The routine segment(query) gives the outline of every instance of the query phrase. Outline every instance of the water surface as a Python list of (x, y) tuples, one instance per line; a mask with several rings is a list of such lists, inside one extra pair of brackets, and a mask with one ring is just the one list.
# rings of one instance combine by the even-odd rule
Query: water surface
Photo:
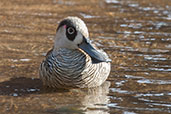
[[(95, 0), (87, 2), (84, 0), (48, 0), (50, 1), (42, 0), (41, 1), (35, 0), (26, 1), (28, 0), (1, 0), (0, 5), (0, 89), (0, 113), (35, 114), (59, 114), (114, 114), (167, 114), (171, 113), (171, 42), (171, 2), (168, 0)], [(40, 63), (53, 44), (53, 40), (58, 23), (63, 18), (70, 15), (80, 17), (85, 21), (89, 29), (90, 37), (98, 47), (104, 49), (108, 54), (112, 60), (112, 70), (107, 82), (100, 87), (88, 90), (85, 89), (81, 90), (77, 89), (69, 90), (51, 90), (43, 88), (41, 82), (38, 77), (38, 68)]]

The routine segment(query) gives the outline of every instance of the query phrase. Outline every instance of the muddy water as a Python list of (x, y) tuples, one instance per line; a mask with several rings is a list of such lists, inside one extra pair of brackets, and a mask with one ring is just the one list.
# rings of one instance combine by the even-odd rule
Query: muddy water
[[(84, 113), (89, 114), (152, 114), (167, 114), (171, 113), (171, 52), (171, 4), (170, 0), (94, 0), (87, 2), (84, 0), (63, 1), (65, 0), (28, 0), (1, 0), (0, 3), (0, 113), (35, 114), (80, 114)], [(39, 65), (47, 51), (53, 46), (53, 39), (59, 20), (69, 15), (81, 17), (86, 22), (89, 29), (91, 39), (96, 43), (98, 47), (103, 48), (109, 55), (112, 60), (112, 70), (107, 82), (100, 87), (88, 90), (80, 90), (76, 89), (72, 90), (51, 90), (43, 88), (41, 82), (38, 77), (38, 69)]]

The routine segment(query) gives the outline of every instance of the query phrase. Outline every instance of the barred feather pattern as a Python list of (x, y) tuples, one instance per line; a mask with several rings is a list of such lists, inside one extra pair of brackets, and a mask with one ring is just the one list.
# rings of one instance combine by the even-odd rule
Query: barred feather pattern
[(45, 59), (41, 64), (39, 70), (40, 77), (42, 80), (44, 85), (49, 87), (56, 88), (87, 88), (100, 86), (107, 78), (110, 72), (110, 63), (108, 62), (92, 63), (91, 58), (86, 53), (81, 50), (78, 49), (74, 50), (63, 48), (61, 49), (59, 49), (55, 55), (54, 55), (51, 50), (47, 55)]

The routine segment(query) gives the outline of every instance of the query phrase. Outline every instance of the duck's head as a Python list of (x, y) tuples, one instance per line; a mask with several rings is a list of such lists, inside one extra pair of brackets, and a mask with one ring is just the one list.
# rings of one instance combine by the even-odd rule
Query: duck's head
[(97, 49), (93, 47), (89, 40), (89, 35), (87, 27), (83, 21), (80, 18), (76, 17), (67, 17), (60, 22), (58, 27), (57, 28), (55, 39), (54, 50), (57, 50), (61, 48), (76, 49), (81, 49), (85, 52), (92, 58), (93, 62), (97, 63), (100, 62), (108, 62), (108, 60), (103, 53), (100, 53)]

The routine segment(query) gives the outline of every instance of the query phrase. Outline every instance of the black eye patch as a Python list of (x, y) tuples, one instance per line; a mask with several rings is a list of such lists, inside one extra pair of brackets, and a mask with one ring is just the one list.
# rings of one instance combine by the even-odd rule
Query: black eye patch
[(72, 41), (74, 40), (77, 34), (77, 32), (72, 21), (68, 19), (66, 19), (60, 22), (58, 27), (57, 30), (58, 31), (61, 26), (62, 28), (62, 26), (66, 25), (66, 35), (69, 40)]
[(77, 32), (75, 28), (70, 26), (71, 27), (67, 27), (66, 30), (66, 35), (69, 40), (73, 41), (75, 38), (77, 34)]

